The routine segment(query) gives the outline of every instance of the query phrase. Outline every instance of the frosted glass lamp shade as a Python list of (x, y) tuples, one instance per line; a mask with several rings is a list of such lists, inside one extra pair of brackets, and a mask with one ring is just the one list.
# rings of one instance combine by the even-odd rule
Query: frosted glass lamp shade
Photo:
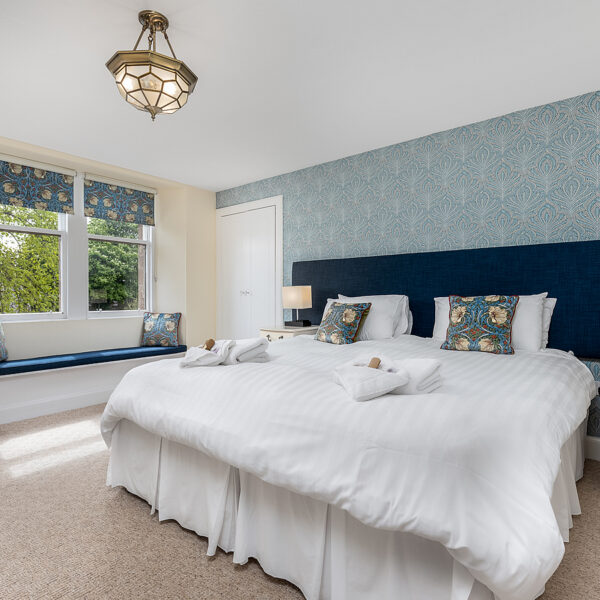
[(125, 100), (140, 110), (149, 112), (153, 119), (158, 114), (167, 114), (172, 113), (184, 106), (196, 83), (196, 77), (182, 62), (151, 51), (124, 51), (115, 54), (107, 64), (108, 68), (113, 72), (118, 90)]
[(312, 302), (311, 285), (305, 286), (284, 286), (282, 289), (282, 293), (283, 309), (306, 309), (312, 307)]
[[(177, 59), (166, 31), (169, 25), (168, 19), (162, 14), (152, 10), (142, 10), (137, 17), (143, 28), (132, 51), (117, 51), (106, 64), (115, 79), (119, 92), (124, 99), (138, 110), (147, 111), (154, 121), (156, 115), (173, 113), (184, 106), (197, 81), (197, 77), (183, 61)], [(162, 33), (172, 54), (172, 58), (156, 51), (156, 33)], [(148, 31), (148, 50), (137, 50), (143, 34)]]

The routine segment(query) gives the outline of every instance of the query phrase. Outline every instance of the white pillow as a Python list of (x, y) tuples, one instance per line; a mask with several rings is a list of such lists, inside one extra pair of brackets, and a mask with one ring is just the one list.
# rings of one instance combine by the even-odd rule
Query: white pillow
[[(337, 300), (347, 303), (371, 303), (371, 307), (365, 319), (360, 327), (355, 341), (360, 341), (384, 339), (393, 337), (400, 318), (405, 316), (403, 308), (403, 299), (406, 296), (394, 295), (375, 295), (367, 296), (349, 297), (339, 294)], [(408, 325), (405, 323), (404, 331)]]
[[(398, 311), (395, 317), (395, 325), (393, 337), (397, 337), (401, 335), (408, 334), (412, 331), (413, 320), (411, 311), (409, 309), (409, 300), (407, 295), (391, 294), (389, 295), (377, 295), (367, 296), (370, 298), (390, 298), (399, 300)], [(347, 301), (356, 301), (351, 297), (347, 297), (339, 293), (338, 298)]]
[[(543, 347), (543, 324), (544, 300), (547, 296), (547, 292), (541, 294), (525, 296), (520, 296), (512, 323), (512, 346), (516, 349), (538, 351)], [(439, 297), (434, 299), (435, 303), (435, 321), (433, 333), (433, 339), (442, 341), (446, 339), (449, 322), (449, 297)]]
[(337, 301), (337, 299), (328, 298), (322, 315), (321, 322), (322, 322), (326, 314), (332, 303)]
[(553, 313), (557, 300), (556, 298), (544, 298), (543, 303), (542, 330), (542, 343), (541, 347), (546, 349), (548, 342), (549, 330)]
[(401, 335), (410, 334), (412, 330), (413, 323), (412, 314), (409, 308), (409, 296), (401, 295), (402, 300), (399, 309), (399, 317), (397, 325), (395, 329), (393, 337), (397, 337)]
[(542, 322), (543, 308), (543, 301), (547, 296), (547, 292), (541, 294), (520, 296), (515, 312), (512, 323), (512, 332), (511, 341), (513, 348), (537, 352), (542, 348), (543, 330)]
[(434, 297), (435, 309), (435, 318), (432, 338), (436, 340), (442, 341), (446, 340), (449, 323), (449, 297)]
[[(367, 296), (370, 298), (388, 298), (399, 299), (398, 312), (395, 318), (395, 325), (394, 332), (392, 337), (397, 337), (401, 335), (408, 334), (412, 331), (412, 327), (413, 323), (412, 318), (412, 314), (409, 308), (409, 300), (408, 296), (391, 294), (392, 295), (385, 295)], [(337, 297), (346, 301), (354, 301), (354, 299), (340, 294)]]

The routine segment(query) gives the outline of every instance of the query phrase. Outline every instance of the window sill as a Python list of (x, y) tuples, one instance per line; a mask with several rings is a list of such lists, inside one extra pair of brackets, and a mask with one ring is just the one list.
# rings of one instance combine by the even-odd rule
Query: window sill
[(4, 314), (0, 314), (0, 322), (6, 323), (13, 322), (37, 322), (48, 321), (67, 320), (66, 313), (33, 313), (29, 314), (25, 313), (13, 314), (15, 313), (6, 313)]
[(142, 317), (146, 311), (142, 310), (124, 310), (122, 311), (88, 311), (87, 315), (87, 319), (117, 318), (123, 318)]
[(86, 317), (82, 318), (73, 318), (69, 319), (64, 313), (46, 313), (24, 314), (0, 314), (0, 323), (21, 323), (44, 322), (50, 322), (63, 321), (67, 322), (87, 320), (100, 319), (131, 318), (142, 318), (145, 311), (95, 311), (88, 312)]

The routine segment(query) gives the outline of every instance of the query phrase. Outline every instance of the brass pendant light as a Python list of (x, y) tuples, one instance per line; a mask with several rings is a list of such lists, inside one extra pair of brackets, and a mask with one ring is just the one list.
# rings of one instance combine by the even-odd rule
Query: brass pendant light
[[(115, 78), (118, 89), (123, 98), (137, 109), (149, 112), (153, 121), (158, 114), (171, 114), (184, 106), (198, 79), (184, 62), (177, 59), (166, 32), (169, 24), (168, 19), (160, 13), (144, 9), (138, 15), (142, 30), (133, 49), (129, 51), (118, 51), (109, 60), (106, 65)], [(156, 36), (158, 32), (162, 33), (172, 53), (172, 57), (156, 52)], [(148, 50), (136, 50), (145, 31), (148, 31)]]

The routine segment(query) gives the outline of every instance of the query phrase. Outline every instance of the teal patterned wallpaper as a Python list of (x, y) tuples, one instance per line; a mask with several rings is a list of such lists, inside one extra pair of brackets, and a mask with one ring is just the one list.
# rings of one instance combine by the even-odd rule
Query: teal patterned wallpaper
[(568, 241), (600, 239), (600, 91), (530, 109), (289, 173), (216, 193), (218, 208), (282, 194), (284, 206), (284, 282), (290, 283), (292, 262), (303, 260)]
[(274, 177), (217, 193), (217, 208), (282, 194), (284, 199), (284, 275), (286, 283), (290, 281), (292, 262), (302, 260), (564, 241), (600, 239), (600, 91), (527, 110)]

